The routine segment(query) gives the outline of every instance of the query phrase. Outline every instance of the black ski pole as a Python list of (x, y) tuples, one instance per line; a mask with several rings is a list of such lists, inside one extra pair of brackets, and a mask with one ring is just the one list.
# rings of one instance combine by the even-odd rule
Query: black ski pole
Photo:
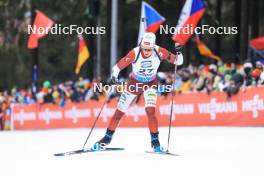
[[(100, 116), (102, 111), (103, 111), (104, 107), (108, 100), (108, 98), (106, 98), (97, 116), (95, 120), (89, 133), (87, 137), (83, 146), (82, 150), (84, 150), (86, 144), (92, 133), (93, 129), (94, 129), (97, 122)], [(111, 86), (110, 92), (113, 90), (112, 87), (113, 84), (110, 84)]]
[(84, 150), (86, 144), (92, 133), (93, 129), (94, 129), (96, 124), (98, 120), (105, 105), (107, 101), (107, 99), (106, 99), (103, 104), (95, 120), (89, 133), (87, 137), (83, 146), (82, 150)]
[(170, 111), (169, 124), (168, 140), (167, 143), (167, 152), (169, 152), (170, 137), (172, 122), (173, 109), (174, 101), (174, 94), (175, 96), (174, 88), (176, 76), (177, 68), (177, 64), (175, 64), (175, 69), (173, 77), (173, 83), (171, 97), (171, 107)]
[[(173, 84), (172, 88), (173, 88), (171, 96), (171, 107), (170, 111), (169, 124), (168, 141), (167, 142), (167, 152), (169, 152), (170, 137), (172, 122), (173, 109), (174, 103), (174, 94), (175, 96), (174, 88), (176, 79), (177, 69), (177, 64), (175, 64), (175, 68), (173, 76)], [(181, 54), (182, 48), (182, 47), (177, 43), (175, 43), (175, 48), (177, 56), (180, 52)]]

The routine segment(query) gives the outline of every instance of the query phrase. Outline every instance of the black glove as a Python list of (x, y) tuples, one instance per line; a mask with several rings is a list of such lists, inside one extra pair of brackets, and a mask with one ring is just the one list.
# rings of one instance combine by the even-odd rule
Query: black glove
[(118, 78), (117, 78), (113, 76), (111, 76), (111, 83), (114, 84), (118, 84)]
[(176, 53), (181, 53), (182, 51), (182, 47), (179, 43), (175, 43), (175, 49)]

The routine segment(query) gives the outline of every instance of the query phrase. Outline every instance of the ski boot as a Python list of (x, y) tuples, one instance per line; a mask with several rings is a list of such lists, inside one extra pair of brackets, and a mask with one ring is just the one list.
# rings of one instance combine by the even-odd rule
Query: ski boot
[(160, 146), (159, 137), (159, 132), (155, 132), (157, 133), (151, 133), (151, 147), (153, 148), (154, 152), (159, 153), (163, 153), (164, 151), (163, 147)]
[(104, 147), (109, 144), (111, 143), (109, 142), (111, 142), (114, 131), (112, 131), (108, 129), (107, 130), (104, 137), (100, 140), (96, 142), (93, 146), (92, 150), (95, 151), (105, 150), (104, 149)]

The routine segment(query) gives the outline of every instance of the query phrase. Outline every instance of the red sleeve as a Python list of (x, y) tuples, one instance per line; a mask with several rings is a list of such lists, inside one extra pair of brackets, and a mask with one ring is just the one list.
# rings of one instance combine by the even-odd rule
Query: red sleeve
[(121, 70), (125, 68), (132, 63), (135, 59), (135, 54), (134, 50), (131, 50), (127, 55), (119, 60), (117, 64), (118, 68)]
[(167, 50), (167, 49), (160, 47), (159, 46), (158, 52), (160, 55), (162, 60), (166, 59), (168, 62), (173, 63), (174, 63), (176, 59), (176, 55), (175, 55)]

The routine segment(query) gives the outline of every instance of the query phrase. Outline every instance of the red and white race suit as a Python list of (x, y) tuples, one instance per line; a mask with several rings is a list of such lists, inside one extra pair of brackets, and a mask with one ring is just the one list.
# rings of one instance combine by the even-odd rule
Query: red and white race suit
[[(119, 71), (127, 67), (128, 65), (132, 64), (132, 71), (129, 77), (128, 82), (128, 87), (132, 85), (135, 86), (140, 84), (137, 83), (142, 83), (142, 86), (146, 85), (151, 87), (151, 85), (157, 84), (157, 78), (156, 80), (157, 71), (162, 60), (166, 60), (173, 64), (181, 65), (183, 59), (181, 53), (175, 55), (164, 48), (154, 45), (155, 50), (152, 53), (152, 55), (148, 57), (144, 57), (141, 51), (139, 46), (131, 50), (125, 57), (121, 58), (119, 62), (113, 67), (112, 74), (113, 76), (118, 77)], [(135, 91), (125, 91), (120, 97), (118, 105), (118, 109), (123, 112), (126, 112), (131, 103), (136, 96), (144, 92), (145, 107), (155, 107), (157, 99), (156, 89), (151, 88), (144, 90), (139, 88)]]

